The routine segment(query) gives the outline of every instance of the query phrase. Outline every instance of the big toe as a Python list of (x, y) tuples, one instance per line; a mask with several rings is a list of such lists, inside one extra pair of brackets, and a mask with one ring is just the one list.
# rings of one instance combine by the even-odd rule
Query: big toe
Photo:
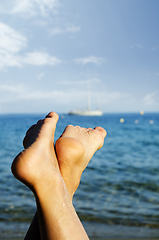
[(43, 127), (42, 125), (42, 130), (44, 134), (48, 139), (50, 142), (50, 139), (54, 138), (54, 135), (56, 127), (57, 122), (59, 118), (58, 114), (54, 112), (51, 112), (45, 117)]

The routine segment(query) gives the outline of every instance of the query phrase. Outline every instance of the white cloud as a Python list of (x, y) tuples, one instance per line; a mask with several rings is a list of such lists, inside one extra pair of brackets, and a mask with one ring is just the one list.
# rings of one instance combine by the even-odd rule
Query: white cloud
[(151, 105), (156, 104), (156, 102), (155, 98), (158, 92), (155, 92), (148, 94), (143, 98), (145, 99), (143, 99), (146, 104), (147, 105)]
[(28, 13), (32, 15), (33, 13), (33, 1), (31, 4), (30, 0), (24, 0), (22, 1), (16, 1), (14, 6), (12, 10), (11, 9), (11, 13), (17, 14), (19, 13), (23, 13), (30, 12)]
[(18, 100), (22, 100), (20, 101), (27, 100), (40, 100), (44, 99), (48, 100), (55, 99), (55, 101), (57, 97), (59, 97), (63, 99), (63, 95), (64, 93), (63, 91), (53, 90), (43, 91), (45, 90), (33, 90), (31, 86), (30, 87), (23, 84), (13, 85), (8, 85), (2, 84), (4, 85), (0, 85), (0, 102), (8, 102)]
[(53, 65), (51, 66), (61, 63), (61, 60), (53, 56), (51, 56), (46, 52), (42, 52), (38, 51), (25, 54), (27, 55), (22, 56), (18, 55), (19, 54), (13, 55), (8, 53), (4, 51), (0, 51), (0, 67), (1, 69), (7, 67), (21, 67), (27, 64), (28, 65), (40, 66), (49, 65)]
[(8, 51), (4, 51), (0, 50), (0, 69), (1, 69), (5, 67), (19, 67), (21, 66), (21, 62), (19, 60), (16, 56), (12, 54), (7, 52)]
[(48, 15), (53, 13), (57, 13), (57, 8), (59, 4), (59, 0), (15, 0), (9, 1), (11, 0), (6, 0), (1, 3), (0, 9), (2, 13), (14, 14), (18, 14), (22, 16), (23, 17), (31, 17), (39, 14), (43, 16), (43, 17), (48, 16)]
[(39, 7), (40, 10), (42, 15), (44, 16), (48, 14), (49, 11), (51, 11), (51, 13), (57, 13), (56, 9), (59, 4), (59, 0), (35, 0), (35, 1)]
[[(87, 89), (82, 88), (80, 89), (75, 87), (62, 90), (51, 89), (45, 90), (39, 89), (35, 89), (31, 86), (22, 84), (15, 85), (0, 85), (0, 100), (2, 112), (24, 112), (24, 108), (26, 112), (43, 112), (50, 111), (51, 108), (57, 111), (67, 112), (73, 109), (85, 109), (87, 106)], [(126, 111), (131, 112), (139, 111), (141, 109), (152, 111), (153, 109), (151, 104), (150, 107), (146, 107), (145, 103), (144, 106), (142, 100), (136, 99), (130, 94), (119, 92), (108, 92), (103, 90), (99, 91), (94, 90), (91, 95), (92, 105), (92, 109), (97, 109), (99, 106), (103, 111), (110, 112), (122, 112)], [(146, 99), (149, 99), (154, 93), (149, 96), (147, 95)]]
[(20, 93), (24, 90), (23, 85), (15, 85), (17, 86), (13, 85), (7, 85), (4, 84), (0, 85), (0, 92), (5, 92), (3, 91), (11, 93), (17, 93), (15, 94)]
[[(84, 99), (87, 100), (87, 93), (86, 95), (87, 90), (85, 89), (79, 90), (81, 89), (67, 90), (59, 90), (45, 90), (47, 91), (41, 90), (33, 90), (27, 86), (21, 84), (17, 85), (0, 85), (0, 92), (5, 92), (13, 95), (14, 93), (14, 99), (36, 99), (34, 100), (43, 99), (53, 99), (57, 97), (61, 97), (63, 99), (61, 99), (64, 105), (66, 101), (66, 98), (70, 103), (74, 98), (74, 102), (76, 97), (77, 99), (75, 100), (80, 101)], [(111, 93), (104, 92), (100, 92), (92, 91), (92, 96), (95, 96), (99, 94), (100, 100), (101, 98), (104, 103), (109, 103), (113, 101), (120, 100), (131, 99), (131, 95), (129, 94), (118, 92), (109, 92)]]
[(37, 52), (28, 53), (23, 57), (19, 57), (20, 62), (23, 63), (31, 65), (41, 66), (44, 65), (56, 65), (60, 63), (61, 61), (57, 58), (53, 56), (51, 56), (47, 53), (45, 52), (35, 51)]
[(61, 61), (57, 58), (53, 56), (51, 56), (46, 52), (37, 51), (28, 53), (24, 54), (26, 55), (22, 55), (21, 56), (20, 51), (24, 50), (27, 46), (27, 38), (9, 26), (3, 23), (0, 23), (0, 68), (3, 68), (8, 66), (13, 67), (20, 67), (25, 64), (40, 66), (45, 65), (56, 65), (60, 63)]
[(72, 33), (80, 31), (81, 27), (80, 29), (80, 26), (72, 26), (74, 25), (71, 26), (62, 28), (60, 27), (56, 27), (51, 30), (50, 29), (50, 34), (55, 35), (65, 33), (70, 33), (68, 32)]
[(0, 68), (2, 68), (5, 66), (17, 66), (19, 67), (21, 65), (19, 61), (15, 56), (18, 52), (26, 47), (27, 43), (27, 39), (22, 35), (16, 31), (14, 29), (3, 23), (0, 23)]
[(89, 63), (94, 63), (92, 64), (101, 65), (104, 61), (105, 63), (105, 59), (103, 58), (92, 56), (89, 57), (76, 59), (74, 61), (78, 64), (85, 65)]
[(5, 24), (0, 22), (0, 51), (2, 51), (2, 50), (12, 54), (19, 52), (20, 50), (25, 48), (27, 44), (27, 40), (26, 37), (25, 37), (12, 28)]

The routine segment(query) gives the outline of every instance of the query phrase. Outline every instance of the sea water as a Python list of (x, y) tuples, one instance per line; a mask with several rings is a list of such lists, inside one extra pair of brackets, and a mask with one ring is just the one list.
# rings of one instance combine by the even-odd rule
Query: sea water
[[(61, 115), (58, 122), (55, 136), (55, 140), (60, 136), (66, 125), (70, 124), (88, 127), (103, 126), (107, 131), (107, 135), (104, 145), (100, 150), (96, 152), (82, 176), (80, 185), (74, 197), (74, 205), (77, 212), (88, 233), (91, 238), (123, 238), (130, 237), (134, 238), (159, 237), (159, 113), (148, 113), (143, 115), (137, 114), (105, 114), (99, 117), (90, 117)], [(45, 116), (42, 114), (36, 115), (23, 114), (25, 115), (0, 115), (0, 239), (5, 238), (23, 238), (27, 229), (36, 210), (35, 200), (31, 191), (25, 186), (14, 178), (11, 173), (10, 167), (13, 159), (23, 148), (22, 141), (26, 131), (34, 123)], [(121, 117), (125, 120), (120, 122)]]

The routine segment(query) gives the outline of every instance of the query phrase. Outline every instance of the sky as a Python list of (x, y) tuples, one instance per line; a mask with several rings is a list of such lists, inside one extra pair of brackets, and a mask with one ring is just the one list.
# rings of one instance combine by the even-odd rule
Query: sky
[(87, 104), (88, 88), (91, 95), (91, 106), (92, 110), (99, 109), (106, 113), (127, 112), (138, 112), (143, 109), (146, 112), (159, 112), (159, 0), (91, 0), (17, 0), (6, 0), (1, 2), (0, 7), (0, 113), (46, 113), (53, 110), (59, 113), (66, 113), (71, 110), (75, 109), (79, 109), (83, 110), (87, 108)]

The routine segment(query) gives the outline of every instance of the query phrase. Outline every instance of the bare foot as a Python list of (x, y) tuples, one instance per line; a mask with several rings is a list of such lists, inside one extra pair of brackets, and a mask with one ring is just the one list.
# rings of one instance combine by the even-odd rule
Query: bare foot
[[(21, 152), (14, 160), (12, 164), (12, 171), (15, 177), (29, 187), (34, 193), (41, 185), (41, 184), (45, 185), (50, 184), (50, 178), (54, 181), (58, 178), (62, 178), (59, 169), (59, 167), (54, 149), (54, 134), (56, 126), (58, 119), (58, 115), (52, 111), (43, 121), (39, 121), (38, 124), (33, 127), (31, 131), (33, 138), (29, 137), (29, 142), (27, 142), (27, 149)], [(29, 131), (28, 134), (29, 136)]]
[[(76, 190), (79, 184), (82, 172), (86, 167), (95, 152), (103, 146), (104, 138), (106, 135), (106, 131), (100, 127), (96, 127), (95, 129), (87, 128), (89, 129), (78, 127), (80, 126), (74, 126), (70, 125), (66, 127), (66, 128), (60, 138), (56, 141), (55, 148), (58, 161), (59, 168), (58, 169), (57, 162), (54, 160), (55, 158), (53, 139), (51, 147), (53, 151), (53, 160), (56, 165), (56, 169), (61, 170), (60, 171), (69, 192), (70, 197), (72, 198), (74, 193)], [(38, 143), (40, 138), (39, 135), (43, 128), (44, 122), (49, 120), (39, 120), (38, 123), (30, 127), (30, 128), (27, 132), (23, 142), (25, 148), (30, 150), (29, 146), (33, 147), (38, 140)], [(13, 171), (14, 175), (20, 180), (25, 181), (20, 179), (20, 175), (16, 176), (16, 172)], [(39, 150), (46, 152), (43, 147)], [(23, 151), (20, 155), (21, 159), (23, 156)], [(39, 155), (36, 154), (38, 162)], [(22, 171), (22, 176), (24, 178), (24, 174)], [(25, 155), (28, 151), (24, 151)], [(29, 160), (27, 164), (29, 165)], [(14, 162), (13, 166), (16, 164)], [(19, 156), (18, 161), (19, 163)], [(43, 140), (42, 143), (43, 146)]]
[(96, 129), (87, 128), (89, 129), (78, 127), (80, 126), (74, 126), (71, 125), (67, 126), (60, 138), (56, 141), (55, 148), (61, 174), (64, 180), (69, 192), (69, 193), (72, 198), (74, 193), (78, 187), (83, 170), (85, 169), (89, 162), (95, 152), (103, 146), (104, 140), (105, 135), (106, 137), (106, 132), (103, 128), (99, 127), (94, 128)]
[[(12, 164), (12, 171), (15, 177), (25, 184), (32, 190), (35, 195), (37, 204), (38, 220), (38, 224), (39, 228), (37, 230), (41, 239), (79, 239), (89, 239), (76, 213), (73, 206), (67, 189), (64, 181), (61, 175), (58, 162), (56, 156), (54, 149), (54, 135), (56, 124), (58, 119), (58, 115), (52, 111), (45, 119), (40, 121), (34, 126), (30, 128), (24, 141), (24, 146), (27, 147), (24, 151), (19, 154), (14, 160)], [(37, 236), (36, 232), (33, 233)], [(62, 140), (65, 137), (61, 137)]]

